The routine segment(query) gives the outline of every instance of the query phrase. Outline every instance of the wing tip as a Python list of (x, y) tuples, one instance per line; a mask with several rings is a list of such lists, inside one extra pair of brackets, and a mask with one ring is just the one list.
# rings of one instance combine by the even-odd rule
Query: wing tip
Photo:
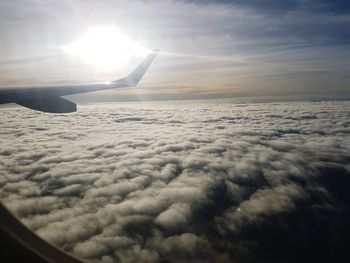
[(117, 83), (119, 82), (125, 84), (127, 85), (125, 86), (136, 86), (142, 78), (148, 69), (152, 62), (156, 56), (159, 49), (155, 49), (150, 53), (148, 55), (136, 68), (134, 71), (132, 71), (129, 75), (124, 78), (117, 80), (116, 80), (112, 82)]

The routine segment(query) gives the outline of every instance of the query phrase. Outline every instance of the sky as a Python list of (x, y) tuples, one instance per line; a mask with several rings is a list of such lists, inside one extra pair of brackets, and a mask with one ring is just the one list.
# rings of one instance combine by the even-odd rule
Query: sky
[(76, 57), (63, 52), (62, 47), (73, 42), (91, 28), (113, 26), (133, 40), (150, 49), (160, 48), (161, 52), (141, 83), (139, 89), (101, 92), (82, 96), (81, 99), (128, 98), (184, 98), (200, 96), (276, 95), (295, 94), (349, 94), (350, 72), (350, 3), (345, 0), (328, 1), (324, 0), (313, 0), (259, 1), (255, 0), (209, 1), (151, 1), (114, 1), (110, 0), (96, 1), (60, 1), (17, 0), (0, 2), (0, 32), (1, 36), (0, 49), (0, 87), (56, 85), (105, 81), (122, 77), (141, 61), (143, 57), (134, 57), (124, 64), (108, 69), (99, 68)]
[(242, 263), (265, 262), (349, 262), (350, 219), (350, 124), (349, 119), (350, 101), (291, 102), (253, 103), (248, 101), (219, 99), (189, 101), (106, 103), (80, 105), (79, 111), (71, 114), (48, 114), (18, 107), (2, 109), (0, 119), (0, 199), (26, 225), (43, 238), (86, 262), (102, 263), (213, 262), (235, 262)]

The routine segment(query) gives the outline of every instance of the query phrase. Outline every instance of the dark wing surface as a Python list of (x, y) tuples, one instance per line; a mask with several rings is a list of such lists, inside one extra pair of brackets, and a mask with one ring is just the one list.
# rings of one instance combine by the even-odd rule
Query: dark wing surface
[(77, 109), (76, 104), (68, 100), (60, 97), (63, 96), (84, 93), (102, 90), (136, 86), (139, 82), (147, 70), (157, 54), (157, 50), (146, 56), (146, 59), (129, 75), (121, 79), (110, 82), (93, 84), (76, 85), (49, 87), (29, 87), (0, 89), (0, 104), (9, 103), (16, 103), (22, 106), (35, 110), (51, 113), (64, 113), (75, 112)]

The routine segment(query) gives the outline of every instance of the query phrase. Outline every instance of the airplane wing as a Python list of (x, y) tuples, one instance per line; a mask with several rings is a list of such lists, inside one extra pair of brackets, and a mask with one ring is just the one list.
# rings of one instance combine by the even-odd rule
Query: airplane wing
[(158, 50), (156, 50), (146, 57), (146, 58), (134, 71), (124, 78), (106, 83), (75, 85), (65, 86), (43, 87), (14, 88), (0, 89), (0, 104), (9, 103), (16, 103), (22, 106), (39, 111), (53, 113), (64, 113), (75, 112), (77, 109), (75, 103), (60, 97), (63, 96), (77, 94), (102, 90), (136, 86), (143, 76), (156, 56)]

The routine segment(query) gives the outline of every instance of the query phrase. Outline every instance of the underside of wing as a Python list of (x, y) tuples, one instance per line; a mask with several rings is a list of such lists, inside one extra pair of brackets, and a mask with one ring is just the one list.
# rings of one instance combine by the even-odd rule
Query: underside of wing
[(44, 99), (38, 99), (28, 100), (16, 102), (16, 103), (20, 105), (34, 110), (51, 113), (64, 113), (75, 112), (77, 109), (76, 104), (68, 100), (64, 99), (60, 97), (48, 97)]
[(158, 50), (156, 50), (148, 55), (145, 59), (135, 70), (125, 77), (121, 79), (109, 82), (97, 83), (92, 83), (72, 85), (39, 87), (28, 87), (0, 88), (0, 104), (9, 103), (16, 103), (20, 105), (34, 110), (51, 113), (64, 113), (75, 112), (77, 108), (76, 104), (67, 100), (62, 98), (61, 96), (65, 96), (89, 92), (100, 91), (102, 90), (136, 86), (147, 70), (156, 56)]

